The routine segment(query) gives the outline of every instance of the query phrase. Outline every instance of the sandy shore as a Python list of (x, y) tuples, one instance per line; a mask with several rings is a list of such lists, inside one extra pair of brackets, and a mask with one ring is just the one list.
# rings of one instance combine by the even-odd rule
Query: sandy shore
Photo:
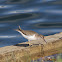
[[(18, 60), (22, 62), (26, 62), (26, 59), (24, 58), (30, 59), (28, 58), (34, 59), (32, 58), (36, 59), (36, 58), (50, 55), (58, 53), (62, 53), (62, 48), (61, 50), (62, 46), (62, 32), (60, 33), (48, 36), (45, 36), (45, 40), (49, 43), (46, 44), (43, 40), (44, 39), (34, 41), (30, 41), (32, 42), (30, 43), (34, 45), (31, 47), (29, 46), (28, 42), (21, 43), (14, 45), (2, 47), (0, 49), (0, 62), (3, 62), (11, 60), (11, 62), (14, 62), (14, 56), (17, 62)], [(43, 44), (44, 45), (39, 45), (39, 44)]]

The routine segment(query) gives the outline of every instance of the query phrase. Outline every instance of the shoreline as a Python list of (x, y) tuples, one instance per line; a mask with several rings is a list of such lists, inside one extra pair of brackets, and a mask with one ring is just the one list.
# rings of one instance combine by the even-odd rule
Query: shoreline
[[(31, 41), (31, 45), (32, 43), (33, 45), (31, 48), (28, 43), (29, 42), (25, 42), (14, 45), (10, 46), (1, 47), (0, 50), (0, 62), (5, 62), (9, 61), (14, 62), (14, 60), (18, 61), (19, 60), (21, 62), (26, 62), (28, 60), (29, 62), (31, 58), (31, 60), (34, 59), (39, 59), (37, 58), (47, 56), (55, 54), (62, 53), (62, 32), (60, 33), (48, 36), (45, 36), (45, 39), (48, 43), (46, 45), (42, 39), (41, 40)], [(36, 45), (40, 43), (41, 43), (41, 45)], [(42, 44), (43, 44), (43, 45), (42, 46)]]

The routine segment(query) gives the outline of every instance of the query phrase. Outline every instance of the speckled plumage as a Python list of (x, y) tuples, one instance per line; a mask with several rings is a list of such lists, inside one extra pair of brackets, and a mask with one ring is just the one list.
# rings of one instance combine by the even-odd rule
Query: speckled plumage
[(38, 40), (42, 38), (45, 42), (46, 42), (43, 35), (39, 35), (39, 34), (33, 31), (29, 30), (23, 30), (19, 27), (21, 26), (18, 27), (20, 28), (15, 30), (18, 31), (20, 34), (21, 32), (21, 34), (24, 38), (28, 39), (28, 41), (34, 40)]

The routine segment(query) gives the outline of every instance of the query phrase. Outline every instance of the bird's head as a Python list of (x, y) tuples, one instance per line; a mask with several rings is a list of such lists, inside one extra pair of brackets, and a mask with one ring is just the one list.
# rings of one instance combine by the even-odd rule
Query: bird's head
[(16, 31), (21, 31), (22, 29), (20, 27), (20, 25), (18, 29), (13, 29)]

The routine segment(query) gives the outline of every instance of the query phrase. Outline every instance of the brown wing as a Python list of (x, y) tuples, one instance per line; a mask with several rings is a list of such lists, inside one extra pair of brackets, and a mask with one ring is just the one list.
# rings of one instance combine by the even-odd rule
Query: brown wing
[(23, 33), (26, 35), (31, 35), (36, 34), (37, 35), (39, 34), (35, 32), (30, 30), (22, 30), (22, 34)]

